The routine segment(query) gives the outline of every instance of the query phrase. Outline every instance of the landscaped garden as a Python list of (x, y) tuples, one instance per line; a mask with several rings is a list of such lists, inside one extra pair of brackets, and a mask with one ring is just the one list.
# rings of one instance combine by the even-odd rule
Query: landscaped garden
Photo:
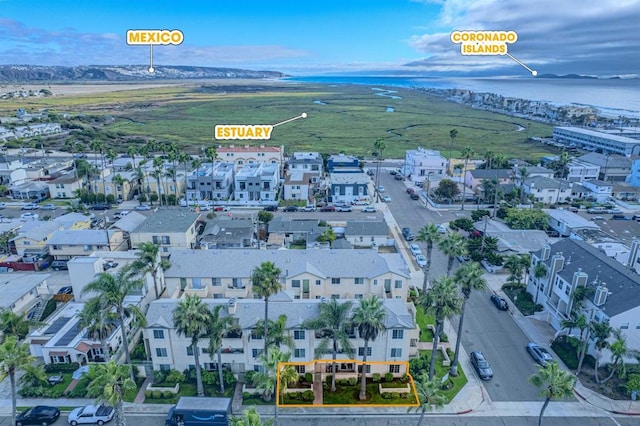
[[(360, 386), (361, 388), (360, 380), (354, 377), (349, 379), (340, 379), (336, 380), (336, 392), (331, 392), (330, 387), (330, 376), (326, 378), (328, 381), (323, 384), (323, 405), (370, 405), (374, 404), (387, 405), (415, 405), (417, 402), (413, 388), (410, 384), (410, 379), (408, 375), (405, 375), (400, 378), (394, 378), (393, 374), (389, 373), (384, 377), (377, 373), (374, 373), (371, 378), (367, 378), (366, 391), (366, 400), (359, 400)], [(384, 389), (394, 389), (405, 388), (409, 385), (407, 392), (385, 392)]]
[(535, 305), (533, 296), (524, 288), (520, 286), (513, 286), (509, 284), (505, 284), (502, 289), (512, 302), (520, 311), (524, 316), (532, 315), (536, 312), (543, 310), (543, 308), (541, 304)]
[[(449, 366), (443, 365), (444, 357), (439, 350), (436, 355), (435, 372), (434, 378), (441, 380), (445, 377), (448, 378), (442, 382), (442, 394), (445, 398), (445, 405), (450, 402), (464, 386), (467, 382), (467, 379), (462, 368), (458, 368), (458, 376), (453, 376), (449, 375)], [(422, 373), (428, 373), (430, 362), (431, 351), (427, 350), (420, 350), (418, 358), (410, 359), (410, 370), (412, 377), (416, 378)], [(454, 355), (448, 351), (451, 358)]]
[[(197, 396), (196, 374), (195, 369), (189, 369), (184, 372), (180, 372), (176, 370), (164, 371), (154, 371), (154, 379), (153, 388), (165, 388), (162, 390), (145, 390), (145, 403), (168, 404), (175, 404), (181, 396)], [(234, 392), (236, 380), (235, 376), (229, 370), (223, 370), (224, 393), (220, 391), (219, 375), (217, 371), (201, 371), (202, 380), (205, 396), (214, 397), (232, 397)], [(177, 386), (177, 392), (174, 392), (169, 389), (175, 389)]]

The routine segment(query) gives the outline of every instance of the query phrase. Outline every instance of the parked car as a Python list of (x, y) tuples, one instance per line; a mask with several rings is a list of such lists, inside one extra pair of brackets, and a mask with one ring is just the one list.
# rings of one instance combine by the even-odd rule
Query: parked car
[(526, 348), (529, 353), (534, 360), (543, 367), (547, 365), (548, 363), (553, 361), (553, 358), (549, 352), (544, 348), (534, 343), (528, 343)]
[(230, 211), (230, 208), (225, 206), (216, 206), (212, 209), (217, 212), (221, 211), (226, 212)]
[(507, 311), (508, 309), (508, 304), (505, 299), (495, 294), (492, 294), (490, 298), (491, 300), (494, 304), (499, 310)]
[(302, 208), (301, 211), (306, 212), (314, 212), (316, 211), (316, 207), (314, 206), (306, 206)]
[(21, 210), (37, 210), (39, 207), (40, 206), (36, 203), (27, 203), (21, 207)]
[(51, 264), (51, 268), (56, 271), (63, 270), (68, 270), (68, 267), (67, 262), (69, 261), (63, 260), (53, 260)]
[(383, 200), (386, 204), (387, 203), (391, 202), (391, 197), (389, 195), (385, 195), (383, 198)]
[(291, 205), (286, 207), (282, 210), (285, 212), (296, 212), (298, 211), (298, 207), (294, 205)]
[(403, 227), (405, 228), (402, 228), (402, 234), (405, 239), (405, 240), (410, 241), (414, 240), (415, 237), (411, 229), (407, 227)]
[(470, 353), (470, 357), (471, 363), (482, 380), (490, 380), (493, 376), (493, 372), (491, 367), (489, 363), (486, 359), (481, 351), (474, 351)]
[(100, 426), (112, 420), (114, 413), (114, 408), (102, 405), (98, 406), (94, 405), (88, 405), (86, 406), (77, 408), (70, 412), (68, 419), (69, 424), (73, 426), (80, 424), (96, 424)]
[(336, 210), (336, 211), (341, 212), (351, 212), (352, 210), (351, 206), (338, 206)]
[(118, 212), (117, 212), (113, 214), (114, 219), (120, 219), (124, 217), (130, 213), (131, 212), (127, 210), (123, 210)]
[(375, 213), (377, 211), (375, 207), (371, 206), (367, 206), (363, 208), (362, 207), (362, 212), (369, 213)]
[(439, 224), (436, 226), (439, 233), (441, 234), (445, 234), (447, 233), (447, 229), (444, 225), (440, 224)]
[(378, 192), (385, 192), (385, 190), (384, 186), (380, 185), (378, 187)]
[(320, 211), (323, 212), (334, 212), (336, 211), (336, 207), (332, 205), (328, 205), (320, 208)]
[(597, 221), (604, 220), (606, 219), (602, 216), (595, 216), (590, 219), (592, 221)]
[(461, 255), (462, 256), (456, 256), (456, 257), (460, 264), (461, 263), (465, 263), (469, 261), (470, 259), (470, 257), (469, 256), (465, 256)]
[(6, 207), (6, 203), (2, 202), (0, 202), (0, 209), (4, 209)]
[(409, 188), (405, 191), (409, 194), (413, 194), (415, 191), (415, 189), (411, 188)]
[(56, 205), (54, 204), (48, 203), (50, 204), (45, 204), (39, 207), (42, 210), (49, 210), (51, 211), (56, 209)]
[(49, 406), (35, 406), (17, 414), (15, 426), (32, 425), (46, 426), (56, 422), (60, 415), (60, 411), (58, 408)]
[(416, 262), (418, 265), (418, 266), (422, 268), (426, 266), (427, 264), (427, 260), (425, 256), (421, 254), (415, 257)]
[(144, 203), (135, 207), (135, 210), (140, 211), (146, 211), (151, 210), (151, 208), (149, 204), (144, 204)]
[(107, 203), (97, 203), (90, 207), (93, 210), (109, 210), (111, 207), (111, 205)]
[(73, 290), (72, 286), (65, 286), (61, 288), (60, 289), (57, 293), (58, 294), (73, 294)]
[(413, 200), (419, 200), (419, 194), (418, 194), (414, 192), (410, 194), (410, 198)]
[(40, 219), (39, 218), (39, 215), (35, 213), (22, 213), (20, 219), (21, 221), (36, 220)]
[(409, 248), (411, 252), (414, 256), (421, 255), (422, 253), (421, 249), (417, 244), (413, 243), (409, 245)]
[(631, 218), (632, 217), (619, 214), (615, 214), (610, 218), (613, 220), (631, 220)]
[(395, 173), (394, 179), (400, 181), (404, 180), (404, 178), (401, 174), (397, 173), (396, 175)]
[(264, 209), (262, 210), (267, 211), (274, 212), (278, 210), (278, 206), (276, 205), (271, 205), (264, 207)]

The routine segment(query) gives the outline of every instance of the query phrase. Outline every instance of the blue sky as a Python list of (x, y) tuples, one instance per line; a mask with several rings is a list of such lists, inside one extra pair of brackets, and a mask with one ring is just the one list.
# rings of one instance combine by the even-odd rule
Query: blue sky
[(159, 65), (192, 65), (277, 70), (296, 75), (306, 75), (348, 72), (366, 74), (371, 72), (439, 74), (461, 73), (471, 75), (526, 75), (526, 71), (508, 57), (463, 57), (448, 37), (452, 30), (515, 30), (520, 40), (508, 50), (524, 63), (542, 73), (569, 73), (611, 75), (637, 74), (640, 69), (640, 46), (635, 37), (640, 16), (640, 0), (581, 0), (579, 9), (573, 0), (344, 0), (299, 1), (211, 0), (183, 0), (178, 2), (135, 0), (72, 1), (68, 0), (0, 0), (0, 64), (67, 65), (148, 64), (148, 46), (126, 46), (125, 34), (128, 29), (178, 29), (184, 32), (185, 42), (179, 46), (154, 47), (154, 64)]

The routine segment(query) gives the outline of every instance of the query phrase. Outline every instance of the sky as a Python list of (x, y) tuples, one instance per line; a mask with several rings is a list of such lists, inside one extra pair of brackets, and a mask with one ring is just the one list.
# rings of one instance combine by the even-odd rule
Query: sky
[(18, 64), (39, 65), (149, 65), (149, 47), (126, 45), (126, 31), (132, 29), (178, 29), (184, 33), (184, 42), (178, 46), (156, 46), (153, 50), (153, 65), (187, 65), (282, 71), (290, 75), (355, 74), (390, 74), (496, 76), (530, 76), (528, 69), (506, 56), (462, 56), (459, 45), (450, 41), (450, 32), (460, 30), (516, 31), (518, 41), (508, 46), (508, 52), (528, 68), (539, 73), (632, 76), (640, 75), (640, 44), (636, 38), (640, 19), (640, 0), (310, 0), (306, 1), (230, 0), (182, 0), (177, 2), (138, 0), (0, 0), (0, 65)]

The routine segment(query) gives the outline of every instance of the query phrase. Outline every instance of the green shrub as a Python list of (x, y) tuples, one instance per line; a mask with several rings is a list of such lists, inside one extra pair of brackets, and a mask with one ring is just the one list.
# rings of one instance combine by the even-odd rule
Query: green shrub
[(145, 397), (148, 398), (152, 398), (152, 391), (148, 390), (145, 390)]
[(307, 390), (302, 393), (302, 400), (307, 401), (313, 401), (315, 397), (314, 392), (311, 390)]
[(184, 382), (185, 378), (183, 373), (177, 370), (171, 370), (166, 376), (165, 381), (163, 381), (167, 384), (174, 385), (178, 383)]
[(163, 393), (163, 398), (167, 399), (173, 397), (174, 394), (170, 391), (169, 390), (165, 390)]
[(253, 385), (253, 380), (255, 376), (256, 372), (252, 370), (246, 372), (244, 377), (245, 383)]
[(400, 397), (403, 399), (407, 399), (409, 394), (407, 393), (400, 393)]
[(49, 315), (55, 311), (57, 306), (57, 302), (53, 299), (49, 299), (41, 315), (40, 320), (40, 321), (44, 321), (45, 319), (49, 317)]
[(305, 373), (304, 377), (304, 381), (310, 383), (314, 382), (313, 381), (313, 377), (312, 373)]
[(252, 395), (248, 392), (243, 392), (242, 397), (243, 395), (243, 399), (247, 399), (251, 397)]
[(372, 381), (375, 383), (376, 383), (380, 382), (381, 378), (381, 377), (380, 373), (374, 373), (372, 377)]
[(628, 378), (627, 382), (625, 386), (625, 391), (627, 392), (622, 392), (623, 394), (626, 393), (630, 394), (633, 390), (640, 390), (640, 374), (632, 374), (628, 376)]
[(387, 382), (389, 382), (393, 381), (394, 377), (392, 372), (391, 374), (390, 372), (385, 374), (385, 381)]
[(346, 386), (350, 383), (349, 382), (347, 379), (339, 379), (338, 378), (337, 383), (342, 386)]
[(168, 373), (167, 371), (161, 370), (155, 370), (153, 371), (154, 383), (160, 384), (165, 383)]
[(80, 367), (79, 363), (75, 362), (71, 363), (67, 363), (47, 364), (44, 367), (46, 372), (73, 372)]
[(158, 390), (154, 390), (152, 393), (153, 400), (154, 399), (160, 399), (162, 396), (162, 392)]
[(401, 382), (403, 383), (407, 383), (409, 382), (409, 378), (408, 374), (404, 373), (401, 378)]
[(356, 385), (357, 381), (357, 378), (356, 377), (352, 377), (348, 379), (348, 384), (352, 386)]
[(392, 399), (393, 397), (392, 393), (388, 392), (383, 392), (381, 395), (383, 399)]

